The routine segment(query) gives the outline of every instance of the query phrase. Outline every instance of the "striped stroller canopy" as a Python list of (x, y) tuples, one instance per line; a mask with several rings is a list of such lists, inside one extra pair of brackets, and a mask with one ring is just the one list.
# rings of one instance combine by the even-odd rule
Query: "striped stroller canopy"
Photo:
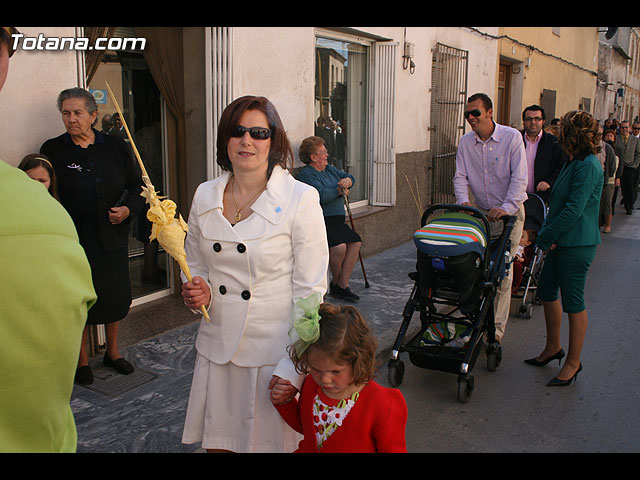
[(450, 256), (455, 256), (471, 252), (476, 252), (483, 258), (488, 242), (484, 224), (482, 220), (467, 213), (455, 212), (447, 212), (428, 221), (427, 224), (414, 233), (414, 241), (418, 249), (422, 252), (429, 255)]

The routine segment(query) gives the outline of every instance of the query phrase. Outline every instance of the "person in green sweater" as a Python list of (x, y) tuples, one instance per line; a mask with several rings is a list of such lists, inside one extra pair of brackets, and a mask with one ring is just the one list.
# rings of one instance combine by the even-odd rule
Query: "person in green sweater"
[[(604, 178), (602, 167), (596, 155), (601, 150), (597, 122), (589, 113), (582, 111), (570, 111), (561, 120), (560, 141), (565, 152), (570, 158), (559, 175), (552, 190), (548, 214), (535, 242), (541, 250), (546, 251), (546, 259), (539, 279), (538, 296), (543, 303), (547, 335), (545, 348), (539, 356), (524, 361), (533, 366), (543, 366), (555, 359), (559, 361), (566, 355), (561, 347), (560, 334), (563, 310), (569, 316), (569, 347), (567, 357), (559, 373), (546, 385), (551, 386), (568, 386), (575, 380), (582, 367), (580, 356), (587, 328), (587, 314), (584, 299), (584, 288), (588, 269), (595, 257), (597, 245), (601, 243), (599, 227), (599, 207)], [(561, 292), (561, 301), (557, 293)]]
[[(42, 453), (75, 452), (77, 448), (77, 431), (70, 404), (81, 337), (89, 309), (96, 300), (88, 261), (78, 239), (74, 224), (64, 208), (49, 193), (40, 182), (32, 179), (23, 171), (0, 160), (0, 247), (2, 267), (0, 271), (0, 366), (0, 453)], [(0, 27), (0, 90), (4, 83), (8, 70), (11, 27)]]
[(329, 264), (332, 275), (329, 292), (332, 296), (349, 301), (357, 301), (360, 297), (352, 292), (349, 286), (350, 276), (358, 259), (361, 245), (361, 237), (345, 223), (345, 210), (344, 199), (349, 193), (349, 189), (354, 186), (355, 180), (353, 176), (328, 164), (328, 153), (324, 139), (316, 136), (311, 136), (302, 141), (299, 151), (300, 160), (306, 165), (298, 172), (297, 179), (316, 188), (320, 196), (320, 202), (323, 212), (329, 248)]

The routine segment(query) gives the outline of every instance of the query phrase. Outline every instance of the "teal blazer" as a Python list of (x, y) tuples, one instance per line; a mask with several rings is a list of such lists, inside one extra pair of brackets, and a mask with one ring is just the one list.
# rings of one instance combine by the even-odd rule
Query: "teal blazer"
[(604, 175), (602, 167), (596, 156), (592, 154), (576, 156), (573, 160), (566, 162), (552, 189), (548, 213), (536, 240), (537, 246), (545, 252), (554, 243), (560, 246), (587, 246), (600, 244), (599, 215), (601, 195), (604, 179)]

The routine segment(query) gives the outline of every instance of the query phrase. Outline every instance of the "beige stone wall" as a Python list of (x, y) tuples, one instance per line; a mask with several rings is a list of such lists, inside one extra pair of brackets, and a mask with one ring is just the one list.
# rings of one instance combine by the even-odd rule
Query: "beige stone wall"
[[(363, 238), (362, 253), (364, 257), (372, 255), (412, 240), (413, 233), (420, 227), (419, 223), (423, 212), (430, 205), (431, 195), (431, 182), (430, 157), (428, 151), (397, 154), (396, 159), (396, 196), (397, 202), (394, 207), (367, 207), (353, 211), (355, 229)], [(420, 207), (414, 197), (419, 198)]]
[(596, 78), (594, 74), (598, 69), (598, 27), (500, 27), (499, 32), (500, 36), (509, 36), (500, 40), (499, 53), (500, 57), (510, 61), (521, 68), (521, 89), (519, 105), (511, 105), (512, 112), (511, 119), (514, 127), (522, 127), (520, 114), (525, 107), (532, 104), (540, 104), (540, 99), (543, 89), (556, 90), (556, 105), (555, 116), (559, 117), (568, 111), (579, 108), (582, 98), (589, 98), (591, 102), (591, 112), (594, 111), (596, 96)]

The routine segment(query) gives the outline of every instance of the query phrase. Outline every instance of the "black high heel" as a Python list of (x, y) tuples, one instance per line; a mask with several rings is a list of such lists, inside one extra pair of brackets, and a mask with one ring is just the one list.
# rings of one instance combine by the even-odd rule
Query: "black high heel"
[(579, 373), (582, 369), (582, 367), (581, 362), (579, 368), (576, 372), (570, 379), (566, 380), (560, 380), (556, 377), (555, 377), (550, 381), (548, 382), (547, 386), (566, 386), (570, 385), (573, 381), (577, 379), (578, 372)]
[(560, 365), (561, 359), (566, 355), (562, 348), (556, 353), (556, 354), (550, 357), (543, 361), (538, 361), (536, 357), (529, 359), (524, 360), (524, 362), (530, 365), (538, 367), (546, 366), (550, 361), (557, 359)]

